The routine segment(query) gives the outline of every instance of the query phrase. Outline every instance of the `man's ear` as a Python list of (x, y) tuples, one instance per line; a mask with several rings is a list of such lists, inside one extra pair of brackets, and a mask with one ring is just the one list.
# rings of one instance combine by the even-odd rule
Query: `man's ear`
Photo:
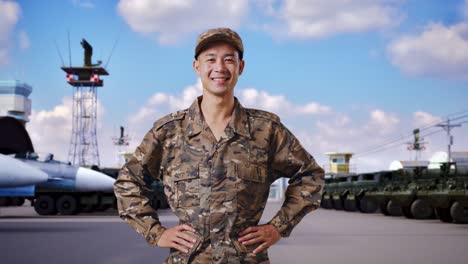
[(200, 67), (198, 60), (194, 60), (193, 63), (193, 68), (197, 75), (201, 75), (200, 74), (199, 66)]
[(239, 75), (241, 75), (243, 71), (245, 65), (245, 61), (244, 60), (240, 60), (239, 65)]

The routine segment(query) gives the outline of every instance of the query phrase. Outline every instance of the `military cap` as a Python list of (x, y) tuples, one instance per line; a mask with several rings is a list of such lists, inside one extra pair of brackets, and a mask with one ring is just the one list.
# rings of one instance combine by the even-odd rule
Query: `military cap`
[(239, 58), (242, 59), (243, 57), (244, 50), (242, 41), (239, 35), (234, 31), (228, 28), (216, 28), (214, 29), (210, 29), (200, 34), (197, 39), (195, 49), (195, 59), (197, 59), (198, 55), (206, 48), (208, 44), (219, 41), (226, 42), (230, 44), (239, 51)]

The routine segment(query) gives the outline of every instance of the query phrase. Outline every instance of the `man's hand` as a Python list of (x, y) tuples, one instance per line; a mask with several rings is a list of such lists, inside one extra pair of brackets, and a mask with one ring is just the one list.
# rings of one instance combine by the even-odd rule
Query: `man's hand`
[(169, 229), (165, 230), (158, 241), (157, 246), (164, 248), (173, 248), (180, 251), (184, 253), (188, 253), (189, 249), (191, 249), (197, 241), (196, 238), (183, 231), (189, 231), (195, 233), (195, 229), (194, 229), (188, 225), (184, 224), (182, 225), (178, 225)]
[(271, 224), (249, 227), (238, 234), (240, 237), (238, 241), (245, 245), (249, 245), (262, 243), (251, 253), (256, 254), (263, 251), (280, 240), (281, 236), (277, 229)]

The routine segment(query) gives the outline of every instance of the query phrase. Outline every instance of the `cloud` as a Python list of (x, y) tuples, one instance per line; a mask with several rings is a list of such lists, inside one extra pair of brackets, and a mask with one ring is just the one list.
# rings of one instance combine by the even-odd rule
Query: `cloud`
[(424, 31), (417, 35), (410, 35), (402, 36), (392, 42), (387, 49), (392, 63), (404, 72), (413, 75), (419, 75), (436, 76), (446, 78), (451, 78), (468, 79), (468, 23), (464, 22), (450, 26), (445, 26), (440, 23), (429, 23), (424, 30)]
[(322, 114), (327, 113), (331, 111), (330, 107), (322, 105), (316, 102), (310, 102), (304, 105), (295, 105), (291, 102), (283, 95), (272, 95), (265, 91), (261, 91), (251, 88), (246, 89), (242, 89), (238, 92), (240, 101), (248, 107), (257, 108), (272, 112), (277, 113), (282, 117), (285, 117), (293, 115)]
[(0, 66), (8, 64), (9, 58), (8, 52), (10, 43), (10, 36), (11, 32), (15, 26), (19, 19), (21, 12), (20, 6), (16, 2), (10, 1), (6, 1), (0, 0)]
[(61, 103), (50, 110), (41, 110), (37, 111), (33, 109), (32, 113), (30, 117), (30, 121), (26, 126), (30, 136), (36, 152), (45, 153), (49, 152), (54, 154), (56, 158), (63, 161), (67, 160), (68, 151), (72, 128), (72, 101), (70, 97), (64, 97)]
[[(30, 118), (30, 122), (25, 126), (30, 136), (36, 152), (42, 154), (49, 153), (53, 153), (56, 160), (64, 161), (68, 161), (68, 154), (72, 132), (72, 99), (69, 97), (64, 97), (61, 103), (52, 109), (33, 110)], [(108, 165), (116, 165), (116, 150), (112, 144), (112, 136), (116, 136), (118, 132), (105, 125), (103, 121), (105, 114), (105, 109), (98, 99), (97, 108), (98, 115), (97, 118), (97, 131), (100, 159), (101, 164)]]
[(199, 33), (209, 28), (227, 26), (225, 27), (239, 28), (243, 19), (248, 12), (248, 0), (227, 1), (219, 0), (193, 0), (189, 1), (179, 0), (170, 1), (164, 0), (121, 0), (118, 4), (118, 11), (128, 25), (135, 31), (152, 37), (165, 44), (176, 42), (193, 33)]
[(396, 116), (395, 114), (390, 114), (378, 109), (377, 109), (370, 112), (370, 117), (369, 128), (371, 129), (375, 129), (377, 133), (383, 134), (387, 134), (396, 128), (400, 121)]
[(28, 36), (26, 32), (25, 31), (21, 31), (19, 34), (18, 39), (19, 37), (19, 45), (20, 49), (24, 50), (29, 49), (30, 45), (30, 41)]
[[(396, 26), (403, 20), (403, 16), (397, 7), (401, 1), (395, 0), (359, 0), (355, 1), (343, 0), (330, 1), (328, 0), (285, 0), (276, 12), (275, 16), (278, 20), (283, 30), (287, 36), (295, 38), (320, 38), (343, 33), (351, 33), (387, 29)], [(265, 5), (268, 13), (272, 13), (273, 3), (269, 5)], [(278, 27), (272, 27), (270, 31), (277, 31)]]
[(117, 8), (119, 13), (133, 30), (156, 39), (162, 44), (172, 44), (194, 33), (199, 33), (208, 28), (224, 26), (235, 28), (245, 27), (267, 32), (275, 36), (294, 39), (319, 38), (345, 33), (354, 33), (389, 29), (399, 25), (404, 16), (399, 8), (404, 0), (336, 0), (332, 1), (324, 0), (249, 0), (227, 1), (217, 0), (211, 1), (205, 0), (177, 1), (155, 0), (120, 0)]
[(442, 119), (429, 113), (421, 111), (418, 111), (413, 114), (413, 126), (417, 128), (428, 127), (426, 126), (431, 126), (442, 121)]

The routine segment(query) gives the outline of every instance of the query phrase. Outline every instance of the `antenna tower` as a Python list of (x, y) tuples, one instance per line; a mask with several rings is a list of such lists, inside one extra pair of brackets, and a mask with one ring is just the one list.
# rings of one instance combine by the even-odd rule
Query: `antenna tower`
[(66, 77), (68, 82), (73, 88), (73, 105), (72, 132), (68, 156), (68, 160), (74, 165), (85, 166), (89, 167), (93, 165), (100, 165), (99, 153), (97, 141), (97, 88), (103, 86), (103, 81), (99, 77), (103, 75), (109, 75), (105, 68), (101, 67), (101, 60), (94, 64), (91, 63), (92, 57), (92, 46), (83, 38), (81, 44), (84, 49), (84, 65), (80, 67), (72, 67), (70, 61), (70, 67), (61, 67), (61, 69), (67, 73)]
[(118, 166), (122, 166), (124, 164), (125, 160), (125, 159), (124, 155), (127, 154), (127, 149), (129, 145), (129, 141), (130, 139), (129, 135), (125, 135), (124, 132), (124, 128), (122, 125), (120, 128), (120, 136), (118, 137), (114, 137), (112, 138), (114, 146), (116, 147), (117, 153), (117, 162)]
[(413, 132), (414, 139), (413, 142), (407, 142), (406, 144), (408, 145), (407, 149), (410, 151), (416, 151), (415, 154), (415, 160), (418, 161), (421, 155), (421, 151), (425, 149), (425, 145), (428, 143), (424, 141), (421, 141), (425, 139), (422, 138), (421, 140), (420, 136), (420, 130), (418, 129), (414, 129)]

